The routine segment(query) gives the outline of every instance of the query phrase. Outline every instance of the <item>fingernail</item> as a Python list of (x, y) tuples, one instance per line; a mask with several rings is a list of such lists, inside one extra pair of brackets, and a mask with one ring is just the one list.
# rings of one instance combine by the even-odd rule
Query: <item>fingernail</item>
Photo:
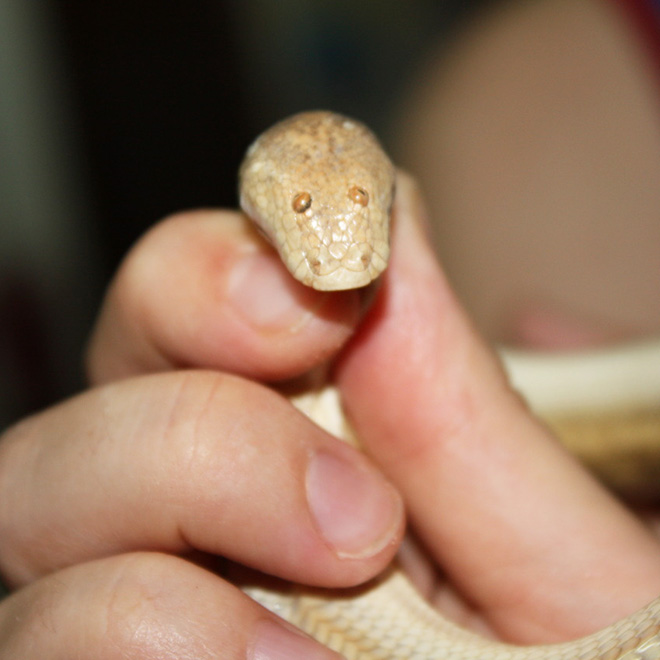
[(260, 328), (276, 329), (296, 328), (312, 317), (309, 307), (304, 303), (311, 302), (311, 295), (302, 284), (297, 283), (278, 262), (276, 256), (261, 252), (257, 252), (245, 256), (236, 264), (229, 278), (228, 293), (233, 306), (247, 322)]
[(367, 465), (357, 465), (342, 457), (322, 451), (314, 454), (308, 467), (306, 488), (308, 503), (322, 535), (340, 556), (354, 558), (373, 556), (390, 542), (401, 521), (402, 503), (394, 488), (374, 469)]
[(248, 660), (339, 660), (340, 656), (300, 633), (296, 632), (270, 620), (264, 620), (258, 624), (256, 642), (248, 652)]

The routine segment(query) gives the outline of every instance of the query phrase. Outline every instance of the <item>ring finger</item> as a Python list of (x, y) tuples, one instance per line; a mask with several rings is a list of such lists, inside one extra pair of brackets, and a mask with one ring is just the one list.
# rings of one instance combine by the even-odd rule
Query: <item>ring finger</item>
[(52, 574), (15, 593), (0, 604), (0, 636), (3, 658), (67, 660), (73, 657), (83, 660), (177, 660), (192, 658), (196, 660), (266, 660), (280, 658), (323, 660), (337, 660), (338, 656), (306, 637), (264, 610), (237, 589), (214, 575), (181, 559), (155, 553), (135, 553), (83, 564)]

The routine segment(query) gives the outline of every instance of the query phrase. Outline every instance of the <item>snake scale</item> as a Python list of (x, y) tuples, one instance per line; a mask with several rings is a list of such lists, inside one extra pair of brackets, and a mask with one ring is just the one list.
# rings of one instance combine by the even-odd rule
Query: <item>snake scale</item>
[[(395, 169), (371, 131), (355, 120), (329, 112), (305, 112), (282, 121), (258, 137), (248, 150), (239, 173), (241, 206), (274, 245), (294, 278), (319, 290), (338, 290), (366, 286), (386, 267), (389, 252), (388, 225), (394, 190)], [(660, 598), (638, 612), (593, 635), (572, 642), (545, 646), (519, 647), (486, 640), (447, 621), (421, 598), (396, 565), (392, 565), (382, 576), (361, 588), (328, 591), (287, 588), (244, 587), (248, 595), (350, 660), (660, 660)], [(658, 415), (660, 380), (658, 346), (651, 344), (625, 349), (619, 354), (589, 356), (584, 370), (587, 384), (570, 391), (594, 391), (587, 383), (601, 384), (607, 379), (615, 381), (623, 366), (624, 382), (633, 392), (623, 404), (629, 418), (644, 430)], [(524, 356), (508, 354), (503, 356), (516, 386), (530, 389), (531, 406), (543, 408), (547, 396), (543, 374), (548, 371), (559, 383), (576, 365), (553, 362), (545, 368)], [(346, 427), (337, 394), (330, 385), (293, 401), (317, 423), (340, 437)], [(586, 420), (597, 418), (599, 410), (617, 410), (616, 396), (606, 392), (582, 404), (589, 411)], [(551, 401), (547, 405), (555, 416), (567, 407), (568, 427), (574, 427), (581, 411), (573, 396), (569, 402)], [(647, 390), (653, 390), (646, 397), (637, 390)], [(635, 426), (627, 421), (624, 425), (628, 431)]]

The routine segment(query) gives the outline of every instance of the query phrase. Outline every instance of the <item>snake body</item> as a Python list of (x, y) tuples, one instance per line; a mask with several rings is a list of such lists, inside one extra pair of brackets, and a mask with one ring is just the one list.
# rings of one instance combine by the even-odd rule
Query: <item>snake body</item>
[[(319, 290), (337, 290), (364, 286), (377, 277), (387, 265), (389, 217), (394, 188), (394, 168), (372, 133), (358, 121), (320, 110), (296, 115), (265, 131), (249, 148), (240, 171), (240, 197), (242, 207), (274, 245), (294, 277)], [(449, 622), (424, 601), (395, 563), (382, 576), (361, 588), (328, 591), (305, 589), (293, 585), (277, 587), (244, 586), (244, 590), (256, 600), (350, 660), (660, 660), (660, 598), (638, 612), (593, 635), (571, 642), (545, 646), (517, 647), (482, 638)], [(348, 441), (338, 394), (330, 384), (296, 398), (293, 402), (324, 429)], [(645, 364), (650, 359), (660, 360), (660, 348), (656, 344), (628, 349), (614, 358), (591, 357), (595, 385), (615, 368), (608, 361)], [(530, 369), (534, 377), (545, 369), (526, 356), (508, 354), (504, 359), (516, 385), (526, 388)], [(618, 403), (610, 395), (584, 403), (592, 417)], [(655, 368), (656, 391), (641, 406), (656, 411), (660, 397), (660, 370)], [(635, 388), (645, 377), (633, 365), (630, 381)], [(627, 409), (640, 402), (640, 395), (622, 404)], [(572, 402), (574, 416), (582, 410)]]

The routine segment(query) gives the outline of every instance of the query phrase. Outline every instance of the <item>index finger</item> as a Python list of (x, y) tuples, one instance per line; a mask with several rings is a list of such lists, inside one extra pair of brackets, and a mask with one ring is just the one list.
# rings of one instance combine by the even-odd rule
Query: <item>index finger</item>
[(274, 252), (256, 233), (245, 216), (237, 212), (208, 210), (178, 214), (156, 225), (130, 252), (110, 287), (88, 348), (87, 365), (91, 381), (97, 383), (143, 373), (183, 367), (200, 367), (224, 370), (260, 380), (275, 380), (295, 376), (326, 359), (347, 340), (360, 315), (360, 292), (349, 291), (330, 294), (313, 290), (293, 280)]

